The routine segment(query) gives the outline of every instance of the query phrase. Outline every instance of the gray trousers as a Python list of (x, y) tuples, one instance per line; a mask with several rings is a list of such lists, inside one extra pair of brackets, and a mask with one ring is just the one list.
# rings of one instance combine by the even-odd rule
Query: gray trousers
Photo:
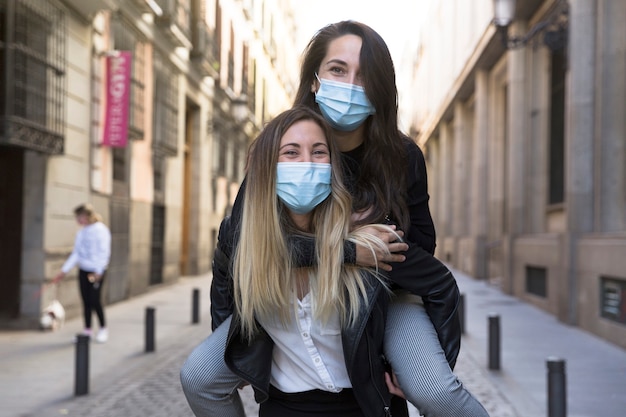
[[(426, 417), (488, 417), (487, 411), (464, 387), (450, 369), (432, 323), (422, 306), (406, 297), (402, 296), (390, 303), (386, 326), (384, 347), (386, 356), (389, 361), (408, 400)], [(245, 417), (244, 409), (237, 389), (243, 382), (229, 370), (224, 361), (225, 344), (231, 319), (229, 318), (222, 324), (190, 354), (182, 368), (180, 375), (182, 387), (190, 406), (196, 417)]]

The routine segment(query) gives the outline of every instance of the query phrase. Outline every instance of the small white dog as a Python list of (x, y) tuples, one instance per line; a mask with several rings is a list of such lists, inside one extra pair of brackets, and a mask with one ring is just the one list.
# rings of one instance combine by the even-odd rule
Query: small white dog
[(40, 326), (42, 330), (56, 330), (60, 328), (64, 324), (65, 316), (65, 311), (61, 303), (57, 300), (53, 300), (49, 306), (43, 311), (40, 320)]

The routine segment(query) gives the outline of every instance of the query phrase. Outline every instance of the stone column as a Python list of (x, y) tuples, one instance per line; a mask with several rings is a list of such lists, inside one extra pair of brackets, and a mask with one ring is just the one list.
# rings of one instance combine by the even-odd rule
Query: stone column
[[(530, 117), (527, 110), (526, 91), (527, 82), (526, 77), (526, 48), (521, 48), (508, 51), (507, 73), (508, 83), (508, 93), (506, 117), (506, 151), (505, 156), (506, 164), (504, 168), (506, 172), (505, 195), (505, 227), (503, 239), (503, 275), (502, 290), (508, 293), (513, 293), (514, 283), (514, 247), (516, 237), (524, 232), (524, 222), (526, 198), (525, 193), (525, 188), (526, 131), (526, 127)], [(512, 35), (521, 35), (526, 33), (527, 27), (526, 22), (516, 22), (511, 25), (510, 31)]]
[(566, 123), (565, 154), (566, 166), (565, 181), (566, 225), (567, 231), (564, 237), (564, 280), (560, 286), (562, 290), (557, 313), (560, 319), (573, 324), (577, 323), (578, 280), (576, 271), (577, 241), (580, 235), (593, 231), (594, 207), (594, 132), (595, 98), (594, 92), (596, 76), (595, 70), (596, 58), (596, 23), (597, 13), (595, 0), (570, 0), (569, 57), (569, 69), (566, 98)]
[(429, 205), (433, 218), (437, 235), (439, 234), (439, 210), (441, 206), (440, 197), (443, 190), (440, 180), (441, 179), (439, 169), (441, 166), (440, 139), (435, 135), (430, 137), (426, 143), (424, 152), (427, 160), (426, 160), (428, 180), (428, 190), (430, 198)]
[[(524, 228), (525, 183), (525, 160), (526, 128), (529, 118), (527, 111), (526, 94), (526, 87), (527, 83), (526, 76), (526, 56), (527, 52), (525, 48), (508, 51), (508, 81), (507, 124), (508, 148), (506, 158), (508, 165), (508, 182), (506, 186), (507, 190), (505, 195), (508, 211), (506, 215), (507, 220), (506, 225), (508, 235), (513, 237), (523, 232)], [(511, 27), (511, 32), (515, 34), (526, 32), (526, 22), (516, 22)]]
[(489, 98), (488, 85), (488, 75), (486, 71), (481, 70), (476, 72), (475, 81), (475, 117), (473, 141), (472, 146), (473, 150), (471, 183), (470, 192), (470, 234), (473, 238), (475, 243), (475, 266), (474, 277), (483, 278), (487, 277), (485, 246), (486, 242), (488, 209), (487, 210), (488, 170), (487, 159), (489, 126), (488, 109)]
[(457, 239), (468, 234), (467, 209), (465, 196), (468, 191), (468, 179), (469, 171), (466, 167), (470, 164), (471, 158), (468, 150), (468, 141), (470, 135), (467, 128), (466, 111), (464, 103), (457, 101), (454, 104), (454, 119), (453, 124), (454, 132), (453, 137), (454, 145), (454, 157), (452, 170), (453, 180), (453, 194), (452, 198), (453, 208), (452, 219), (453, 234)]
[(600, 185), (597, 195), (599, 211), (595, 214), (598, 232), (618, 232), (626, 230), (626, 158), (626, 51), (626, 2), (601, 1), (598, 12), (598, 23), (599, 39), (603, 40), (598, 46), (597, 62), (599, 66), (598, 73), (598, 115), (596, 132), (598, 139), (595, 143), (600, 146), (599, 153)]
[(438, 190), (439, 196), (439, 211), (438, 215), (439, 219), (439, 223), (438, 227), (441, 232), (440, 235), (444, 238), (449, 237), (452, 231), (451, 224), (451, 199), (452, 195), (451, 188), (452, 183), (451, 179), (452, 173), (452, 158), (450, 132), (450, 128), (446, 123), (442, 123), (439, 129), (440, 152), (439, 167), (439, 181), (440, 189)]

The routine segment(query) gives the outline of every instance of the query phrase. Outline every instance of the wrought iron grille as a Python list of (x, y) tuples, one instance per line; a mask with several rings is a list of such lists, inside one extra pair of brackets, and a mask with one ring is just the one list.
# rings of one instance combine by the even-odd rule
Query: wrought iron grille
[(117, 13), (112, 20), (112, 25), (114, 41), (114, 48), (117, 50), (132, 51), (131, 87), (129, 123), (129, 139), (143, 139), (144, 135), (145, 112), (144, 111), (145, 87), (145, 66), (146, 44), (141, 40), (141, 36), (124, 17)]
[(178, 151), (178, 78), (174, 66), (167, 62), (158, 51), (154, 53), (154, 61), (155, 84), (154, 126), (154, 140), (153, 145), (156, 153), (166, 156), (175, 156)]
[(91, 89), (91, 121), (92, 119), (91, 130), (92, 143), (97, 144), (101, 143), (102, 135), (102, 89), (103, 81), (102, 58), (95, 53), (92, 57)]
[(49, 154), (62, 154), (64, 145), (65, 112), (66, 24), (65, 11), (56, 0), (41, 1), (33, 0), (5, 0), (0, 2), (0, 144), (13, 145)]
[(191, 0), (156, 0), (156, 2), (163, 11), (163, 15), (156, 20), (165, 23), (169, 25), (172, 24), (178, 28), (187, 39), (191, 39)]
[(151, 248), (150, 271), (150, 285), (163, 283), (163, 268), (164, 264), (165, 236), (166, 208), (164, 205), (154, 204), (152, 212), (152, 229)]

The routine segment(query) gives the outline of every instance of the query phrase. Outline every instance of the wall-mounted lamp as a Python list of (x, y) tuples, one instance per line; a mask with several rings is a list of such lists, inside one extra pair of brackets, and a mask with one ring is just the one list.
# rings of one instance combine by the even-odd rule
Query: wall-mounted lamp
[(563, 0), (559, 0), (554, 8), (548, 15), (545, 20), (538, 22), (523, 36), (515, 36), (509, 37), (508, 33), (508, 29), (515, 16), (516, 4), (516, 0), (493, 0), (494, 12), (494, 16), (492, 23), (496, 26), (501, 37), (504, 46), (508, 49), (514, 49), (523, 47), (535, 39), (541, 34), (543, 34), (543, 43), (549, 48), (554, 51), (562, 49), (567, 45), (568, 13), (567, 1)]
[(241, 95), (231, 101), (231, 109), (234, 120), (238, 123), (241, 123), (247, 120), (249, 111), (248, 110), (248, 99), (246, 95)]

